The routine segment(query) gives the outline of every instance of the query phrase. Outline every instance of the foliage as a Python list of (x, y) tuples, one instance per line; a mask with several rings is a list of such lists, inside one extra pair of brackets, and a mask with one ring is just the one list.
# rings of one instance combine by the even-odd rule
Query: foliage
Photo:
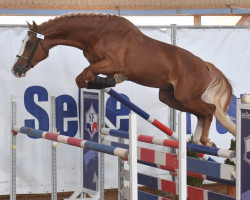
[[(187, 184), (192, 186), (199, 187), (202, 185), (203, 181), (202, 179), (197, 178), (188, 176), (187, 179)], [(199, 158), (198, 153), (193, 151), (187, 151), (187, 156), (195, 158)], [(189, 143), (193, 143), (193, 136), (192, 134), (190, 140), (189, 138)]]
[[(231, 142), (229, 150), (237, 151), (236, 150), (236, 140), (235, 139), (231, 139)], [(235, 165), (235, 163), (231, 161), (229, 160), (231, 159), (226, 159), (225, 162), (225, 164), (234, 165)]]

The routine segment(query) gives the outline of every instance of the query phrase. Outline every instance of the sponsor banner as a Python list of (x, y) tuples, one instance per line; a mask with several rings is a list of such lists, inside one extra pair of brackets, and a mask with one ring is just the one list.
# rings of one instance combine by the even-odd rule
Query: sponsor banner
[[(98, 143), (99, 141), (99, 129), (100, 125), (99, 118), (100, 111), (99, 104), (100, 93), (98, 92), (91, 92), (81, 91), (82, 95), (81, 102), (82, 100), (83, 106), (81, 109), (81, 115), (82, 119), (83, 117), (83, 123), (81, 124), (83, 132), (83, 139), (86, 140)], [(99, 164), (99, 153), (95, 151), (87, 149), (84, 149), (83, 152), (83, 184), (84, 188), (90, 189), (96, 191), (98, 190)]]
[(241, 183), (241, 187), (242, 199), (245, 200), (250, 199), (250, 189), (249, 191), (250, 180), (248, 176), (245, 176), (245, 174), (248, 174), (250, 166), (250, 110), (241, 109), (241, 133), (242, 137), (241, 142), (241, 155), (244, 155), (242, 156), (241, 171), (242, 176)]

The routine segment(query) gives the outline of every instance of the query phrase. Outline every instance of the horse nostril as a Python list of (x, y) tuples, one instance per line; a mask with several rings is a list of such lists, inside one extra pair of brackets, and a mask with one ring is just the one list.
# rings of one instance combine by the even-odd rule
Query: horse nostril
[(11, 70), (12, 73), (15, 74), (17, 73), (17, 71), (15, 67), (14, 66)]

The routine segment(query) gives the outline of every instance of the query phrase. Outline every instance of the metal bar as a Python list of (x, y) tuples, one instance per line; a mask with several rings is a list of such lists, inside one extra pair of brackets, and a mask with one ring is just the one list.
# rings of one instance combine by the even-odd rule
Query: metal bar
[[(122, 190), (124, 186), (124, 178), (121, 173), (124, 169), (124, 160), (123, 160), (119, 158), (118, 159), (118, 200), (124, 200), (124, 195), (122, 191)], [(118, 143), (124, 144), (124, 139), (122, 138), (118, 138)]]
[[(218, 25), (212, 26), (192, 26), (180, 25), (176, 25), (176, 28), (179, 29), (222, 29), (220, 30), (227, 29), (235, 29), (233, 30), (248, 29), (246, 30), (250, 29), (250, 26), (216, 26)], [(150, 28), (159, 29), (171, 29), (172, 26), (170, 25), (137, 25), (138, 28), (147, 28), (152, 29)], [(0, 28), (28, 28), (28, 26), (24, 24), (0, 24)]]
[[(10, 200), (16, 200), (16, 135), (13, 133), (12, 132), (11, 139), (11, 168), (10, 185)], [(12, 118), (12, 126), (16, 124), (16, 104), (15, 97), (13, 96), (11, 96), (11, 100)]]
[(109, 10), (107, 9), (103, 10), (99, 9), (93, 10), (77, 10), (71, 9), (67, 10), (57, 9), (46, 9), (48, 10), (42, 9), (0, 9), (0, 15), (55, 15), (59, 15), (71, 13), (87, 12), (104, 13), (119, 15), (142, 16), (151, 16), (178, 15), (176, 16), (185, 15), (226, 15), (224, 14), (231, 15), (235, 15), (250, 14), (250, 10), (249, 9), (233, 8), (229, 8), (209, 9), (206, 8), (202, 9), (144, 9), (146, 10), (140, 9), (133, 9), (135, 10), (129, 9), (131, 10), (120, 9), (114, 10), (116, 9)]
[[(170, 122), (170, 129), (174, 131), (175, 133), (176, 131), (176, 111), (175, 109), (170, 107), (170, 116), (169, 114)], [(177, 40), (177, 33), (176, 24), (172, 24), (171, 27), (171, 44), (175, 46), (176, 46)], [(170, 173), (171, 175), (171, 179), (174, 181), (176, 179), (174, 175), (172, 174), (174, 173)], [(176, 155), (176, 150), (173, 148), (171, 148), (170, 151), (171, 153), (175, 153)]]

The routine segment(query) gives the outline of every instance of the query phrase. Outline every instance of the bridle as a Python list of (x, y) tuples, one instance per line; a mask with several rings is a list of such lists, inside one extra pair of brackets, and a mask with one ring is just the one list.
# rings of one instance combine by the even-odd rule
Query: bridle
[(49, 54), (48, 51), (47, 51), (42, 43), (42, 40), (44, 40), (44, 35), (43, 35), (39, 33), (34, 31), (28, 30), (28, 33), (31, 33), (36, 35), (37, 39), (37, 40), (33, 49), (32, 50), (32, 51), (29, 57), (25, 57), (20, 55), (16, 55), (16, 57), (23, 59), (27, 61), (26, 65), (23, 68), (23, 70), (28, 71), (28, 66), (31, 66), (32, 69), (34, 67), (34, 63), (33, 65), (32, 60), (37, 49), (39, 45), (39, 43), (47, 56), (48, 58)]

